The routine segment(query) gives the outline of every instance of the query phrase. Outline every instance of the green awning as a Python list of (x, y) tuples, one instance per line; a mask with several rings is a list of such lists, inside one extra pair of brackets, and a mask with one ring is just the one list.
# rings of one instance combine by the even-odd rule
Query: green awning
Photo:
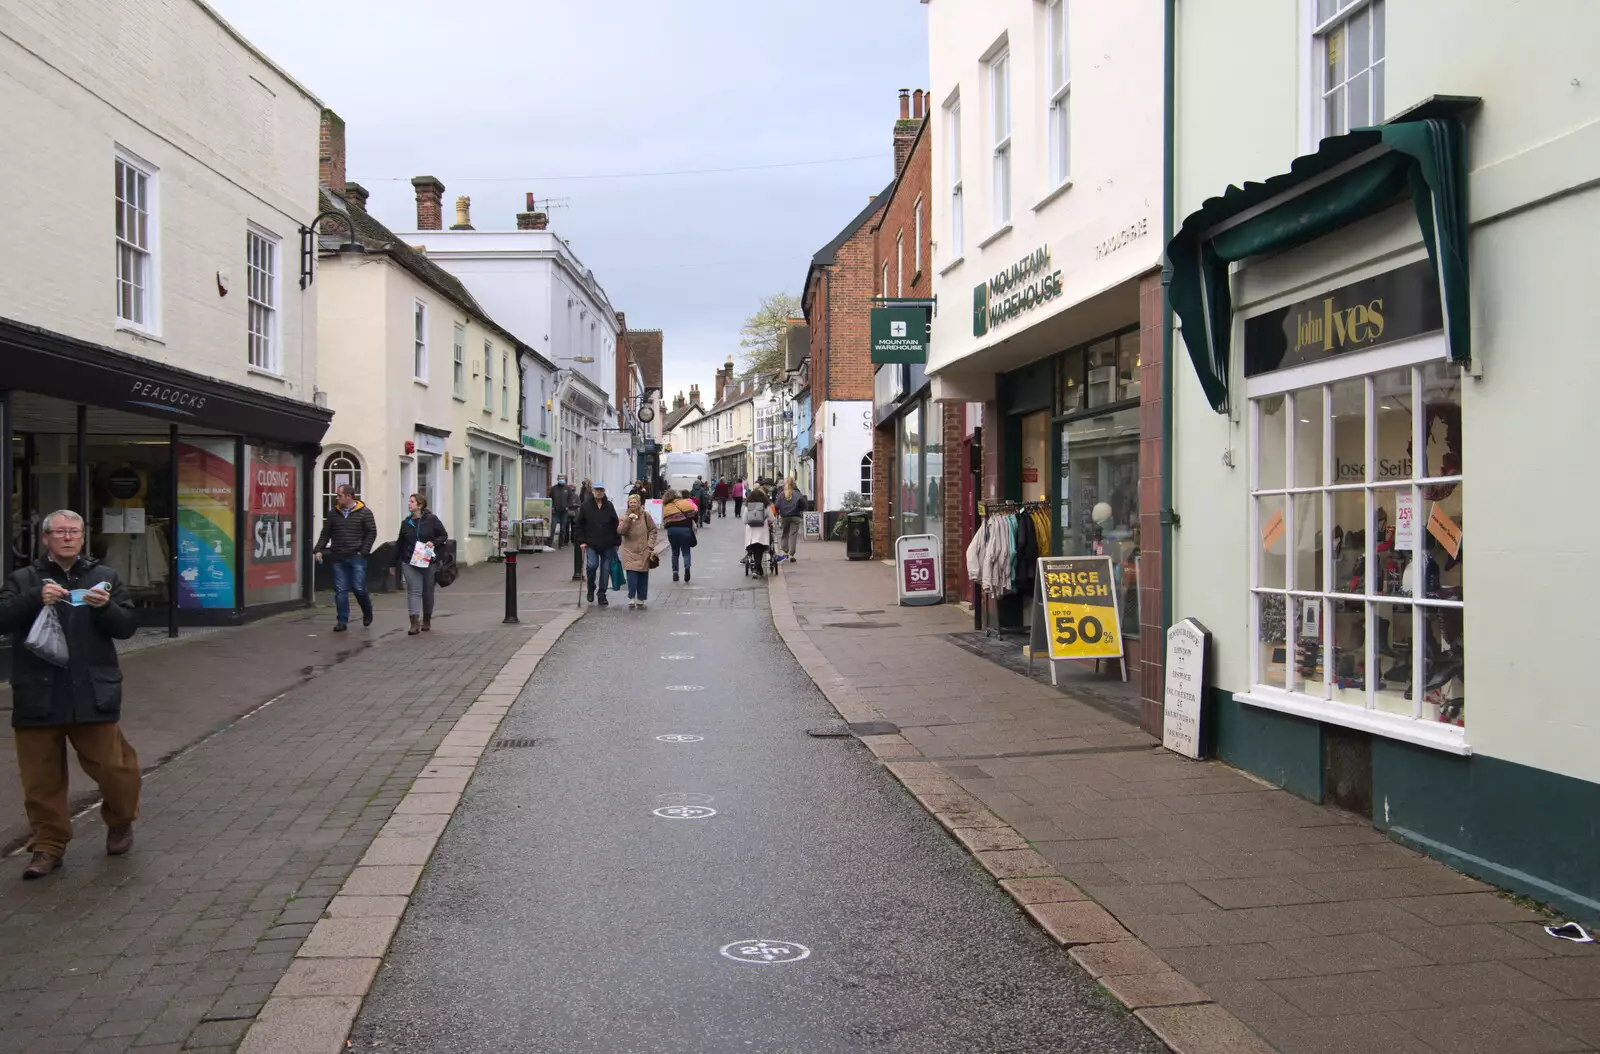
[[(1317, 152), (1294, 159), (1288, 172), (1259, 183), (1231, 186), (1188, 216), (1166, 249), (1172, 270), (1168, 296), (1183, 325), (1183, 337), (1208, 400), (1218, 413), (1227, 410), (1232, 307), (1228, 278), (1229, 264), (1247, 257), (1286, 250), (1313, 240), (1380, 211), (1410, 195), (1430, 260), (1439, 273), (1446, 338), (1451, 360), (1465, 364), (1471, 359), (1470, 309), (1468, 296), (1467, 207), (1464, 131), (1461, 120), (1451, 117), (1432, 117), (1362, 129), (1322, 140)], [(1370, 158), (1274, 205), (1270, 203), (1356, 158), (1375, 151)], [(1263, 204), (1265, 210), (1220, 232), (1217, 227)]]

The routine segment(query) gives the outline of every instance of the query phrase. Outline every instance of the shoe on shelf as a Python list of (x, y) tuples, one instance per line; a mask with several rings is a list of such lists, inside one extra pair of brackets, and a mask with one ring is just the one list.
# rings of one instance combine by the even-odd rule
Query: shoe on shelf
[(61, 857), (45, 852), (33, 852), (30, 861), (22, 873), (22, 879), (31, 880), (43, 877), (62, 867), (63, 862)]
[(106, 853), (111, 856), (121, 856), (130, 852), (133, 847), (134, 841), (133, 828), (131, 824), (127, 824), (108, 828), (106, 843)]
[(332, 631), (336, 633), (347, 632), (348, 630), (348, 624), (341, 622), (335, 625)]

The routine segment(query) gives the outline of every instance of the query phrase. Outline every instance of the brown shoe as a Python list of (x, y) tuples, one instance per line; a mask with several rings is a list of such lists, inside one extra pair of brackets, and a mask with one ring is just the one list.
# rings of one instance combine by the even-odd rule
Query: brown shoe
[(420, 619), (416, 616), (410, 616), (410, 627), (408, 631), (408, 635), (417, 635), (420, 631)]
[(106, 843), (106, 851), (108, 855), (115, 856), (125, 855), (133, 848), (134, 840), (132, 824), (108, 828)]
[(62, 867), (63, 862), (61, 857), (45, 852), (34, 852), (29, 863), (22, 873), (23, 880), (31, 880), (43, 877)]
[(431, 616), (424, 615), (421, 622), (420, 628), (422, 632), (431, 632)]

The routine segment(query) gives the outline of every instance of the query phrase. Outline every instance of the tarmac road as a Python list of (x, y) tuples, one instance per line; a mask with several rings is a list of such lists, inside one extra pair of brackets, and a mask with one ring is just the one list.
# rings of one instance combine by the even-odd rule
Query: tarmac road
[(786, 650), (771, 625), (764, 583), (742, 576), (740, 528), (731, 517), (703, 530), (693, 585), (672, 583), (669, 567), (655, 571), (649, 609), (630, 612), (622, 594), (577, 622), (545, 660), (498, 735), (533, 745), (491, 747), (435, 853), (351, 1037), (355, 1051), (480, 1054), (495, 1051), (577, 1054), (828, 1054), (832, 1052), (1160, 1052), (1165, 1048), (1027, 920), (977, 865), (856, 741), (805, 734), (838, 719)]

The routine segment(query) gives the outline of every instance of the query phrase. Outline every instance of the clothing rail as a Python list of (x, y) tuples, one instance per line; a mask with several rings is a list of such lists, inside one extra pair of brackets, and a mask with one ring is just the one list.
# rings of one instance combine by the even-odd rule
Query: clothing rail
[[(1010, 596), (989, 598), (976, 581), (972, 585), (973, 629), (993, 636), (1021, 634), (1027, 632), (1021, 621), (1021, 601)], [(985, 520), (993, 516), (1015, 514), (1038, 508), (1048, 508), (1049, 501), (1008, 501), (979, 502), (977, 507), (980, 520)]]

